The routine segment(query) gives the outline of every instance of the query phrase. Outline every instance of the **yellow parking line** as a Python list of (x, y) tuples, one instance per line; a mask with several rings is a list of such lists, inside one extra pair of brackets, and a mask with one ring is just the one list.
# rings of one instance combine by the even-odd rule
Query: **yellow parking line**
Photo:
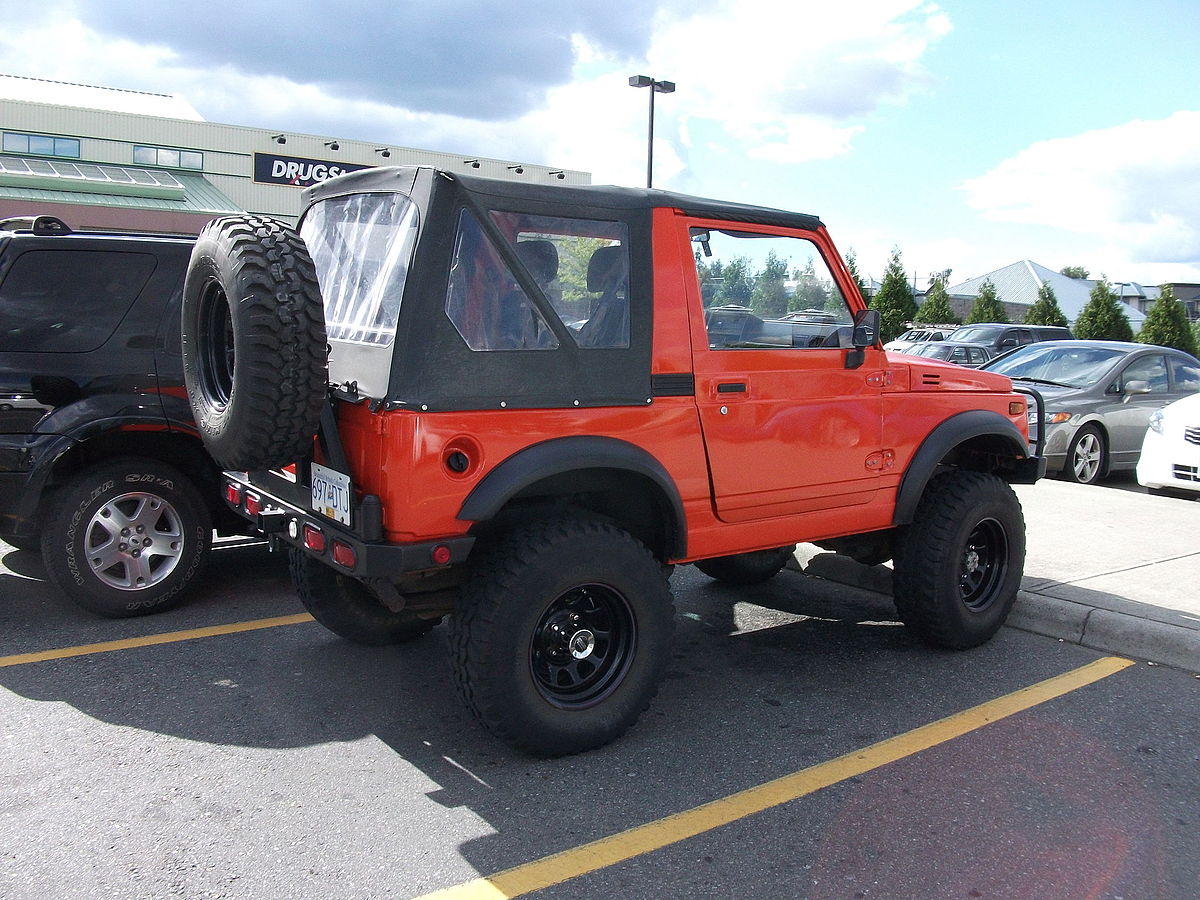
[(549, 887), (667, 846), (812, 793), (854, 776), (860, 775), (968, 733), (1092, 683), (1135, 664), (1129, 660), (1109, 656), (1095, 662), (897, 736), (775, 780), (650, 823), (495, 874), (425, 895), (418, 900), (506, 900)]
[(237, 633), (314, 621), (308, 613), (299, 614), (138, 637), (0, 657), (0, 668), (44, 661), (88, 655)]

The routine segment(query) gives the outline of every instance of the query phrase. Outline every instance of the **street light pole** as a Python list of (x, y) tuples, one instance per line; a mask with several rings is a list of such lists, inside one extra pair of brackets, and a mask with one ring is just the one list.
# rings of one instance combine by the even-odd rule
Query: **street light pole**
[(649, 93), (648, 136), (647, 163), (647, 175), (646, 184), (647, 188), (652, 188), (653, 162), (654, 121), (655, 93), (670, 93), (675, 91), (675, 83), (670, 81), (659, 81), (649, 76), (639, 75), (629, 77), (628, 81), (629, 85), (638, 88), (647, 87), (651, 88)]

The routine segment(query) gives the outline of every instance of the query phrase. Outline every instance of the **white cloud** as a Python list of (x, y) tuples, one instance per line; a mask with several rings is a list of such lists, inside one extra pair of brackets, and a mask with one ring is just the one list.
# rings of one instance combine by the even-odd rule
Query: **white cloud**
[(970, 205), (992, 221), (1039, 225), (1097, 237), (1110, 272), (1124, 265), (1165, 278), (1200, 272), (1200, 111), (1180, 111), (1163, 120), (1131, 122), (1070, 137), (1036, 143), (988, 172), (963, 184)]
[(252, 76), (233, 58), (226, 64), (200, 63), (189, 49), (115, 39), (86, 24), (90, 3), (65, 3), (39, 15), (28, 11), (20, 27), (0, 36), (0, 55), (12, 74), (181, 94), (211, 120), (347, 136), (411, 146), (519, 158), (594, 171), (597, 180), (639, 184), (644, 176), (645, 109), (624, 82), (627, 75), (641, 72), (678, 81), (678, 93), (659, 96), (662, 111), (655, 150), (656, 183), (667, 183), (708, 145), (687, 146), (692, 122), (708, 123), (707, 131), (749, 158), (787, 164), (847, 154), (864, 116), (883, 103), (900, 101), (924, 80), (919, 59), (950, 27), (946, 15), (922, 0), (853, 0), (835, 5), (804, 0), (715, 0), (711, 3), (660, 5), (653, 14), (645, 59), (626, 59), (618, 46), (578, 32), (570, 36), (575, 63), (572, 81), (547, 88), (539, 108), (507, 120), (482, 121), (464, 116), (415, 111), (393, 103), (342, 95), (333, 87), (266, 71)]

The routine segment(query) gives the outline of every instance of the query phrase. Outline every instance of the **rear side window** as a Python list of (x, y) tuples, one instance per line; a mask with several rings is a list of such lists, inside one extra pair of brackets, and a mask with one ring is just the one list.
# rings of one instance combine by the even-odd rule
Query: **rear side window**
[(27, 251), (16, 258), (0, 285), (0, 351), (59, 352), (86, 352), (100, 347), (114, 332), (153, 273), (157, 261), (153, 255), (118, 251), (49, 249)]
[(1175, 383), (1175, 390), (1183, 392), (1195, 392), (1200, 391), (1200, 367), (1192, 363), (1172, 357), (1170, 363)]

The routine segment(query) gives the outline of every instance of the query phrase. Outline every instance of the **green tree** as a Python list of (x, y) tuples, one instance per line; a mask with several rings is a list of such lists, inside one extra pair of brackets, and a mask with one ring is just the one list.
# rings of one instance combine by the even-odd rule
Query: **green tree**
[[(815, 267), (814, 260), (810, 256), (804, 268), (795, 272), (794, 277), (796, 288), (791, 305), (791, 309), (825, 309), (832, 289), (832, 285), (818, 276)], [(846, 307), (838, 301), (842, 311)]]
[(788, 265), (786, 260), (781, 260), (772, 249), (767, 255), (763, 269), (756, 277), (750, 299), (750, 307), (762, 317), (778, 317), (787, 313), (788, 301), (785, 285), (788, 273)]
[(926, 324), (961, 324), (961, 319), (953, 312), (943, 278), (937, 278), (926, 294), (925, 299), (919, 308), (918, 315), (921, 321)]
[(1036, 302), (1030, 307), (1023, 320), (1024, 324), (1056, 326), (1068, 326), (1068, 320), (1058, 305), (1055, 293), (1049, 283), (1044, 283), (1039, 288)]
[(724, 280), (723, 264), (718, 258), (709, 263), (697, 250), (695, 257), (701, 288), (702, 301), (705, 307), (713, 306), (717, 301), (717, 297)]
[(1184, 306), (1175, 297), (1171, 285), (1164, 285), (1161, 289), (1160, 295), (1151, 308), (1137, 337), (1139, 342), (1170, 347), (1195, 355), (1197, 350), (1197, 343)]
[(985, 280), (966, 320), (966, 324), (994, 322), (999, 323), (1008, 323), (1008, 319), (1003, 305), (998, 296), (995, 286), (990, 280)]
[(846, 266), (864, 301), (868, 300), (868, 291), (866, 283), (861, 276), (858, 268), (856, 254), (852, 247), (847, 253), (845, 259)]
[(1088, 279), (1090, 273), (1084, 266), (1067, 266), (1060, 269), (1060, 274), (1070, 278), (1083, 280)]
[(724, 265), (724, 280), (718, 295), (718, 304), (732, 304), (748, 306), (754, 287), (754, 282), (751, 272), (750, 261), (747, 257), (739, 256)]
[(906, 330), (907, 324), (915, 318), (917, 309), (913, 294), (901, 261), (900, 251), (898, 247), (892, 251), (880, 288), (870, 300), (870, 306), (881, 313), (881, 332), (880, 337), (883, 342), (890, 341)]
[(1090, 293), (1090, 298), (1077, 319), (1073, 329), (1079, 339), (1133, 341), (1133, 332), (1128, 320), (1121, 308), (1120, 302), (1112, 290), (1107, 280), (1100, 280)]

